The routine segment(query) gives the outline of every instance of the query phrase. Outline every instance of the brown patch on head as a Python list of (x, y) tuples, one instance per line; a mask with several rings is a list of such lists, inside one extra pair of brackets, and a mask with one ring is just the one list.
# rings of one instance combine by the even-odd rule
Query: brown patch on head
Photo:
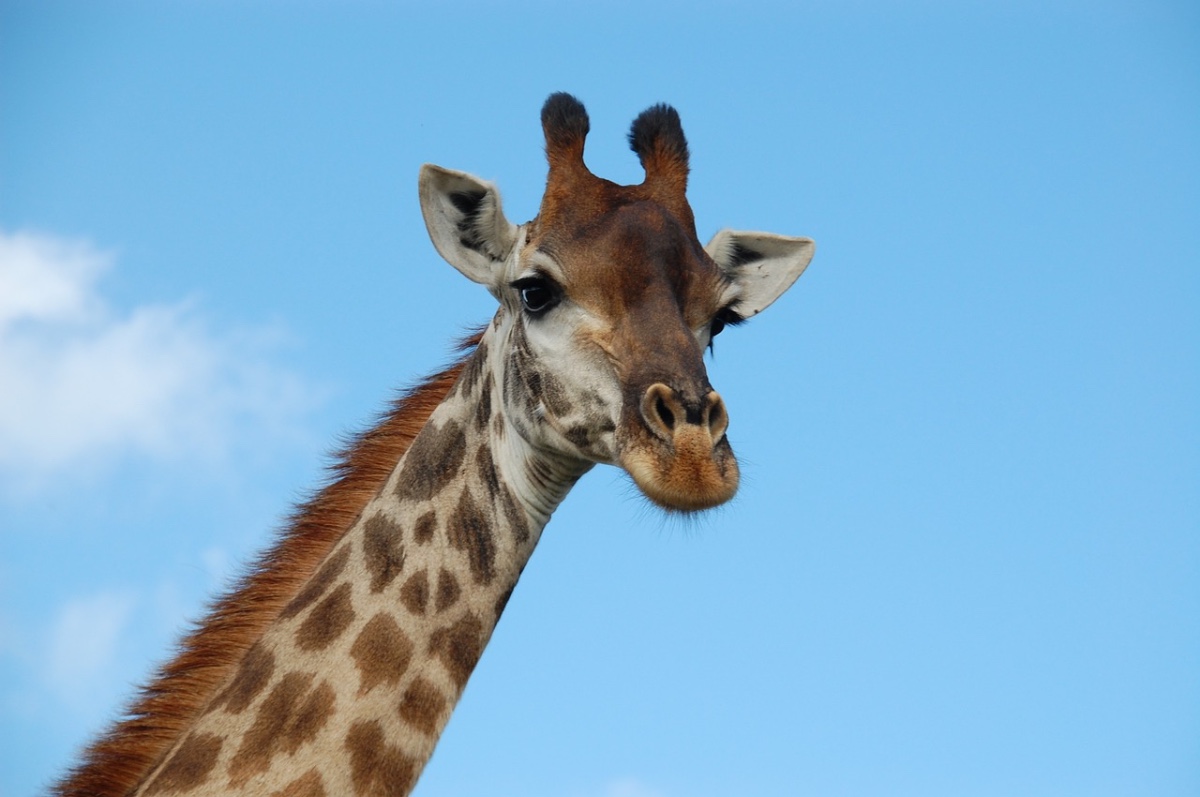
[(350, 652), (360, 673), (360, 683), (359, 694), (365, 694), (380, 683), (393, 684), (397, 683), (409, 666), (415, 646), (391, 616), (380, 612), (367, 623), (351, 648)]
[(253, 700), (268, 684), (274, 669), (274, 655), (263, 647), (261, 643), (255, 643), (246, 654), (232, 682), (220, 694), (209, 707), (209, 711), (215, 710), (223, 705), (230, 714), (238, 714), (250, 705)]
[(422, 545), (426, 544), (432, 540), (437, 527), (437, 517), (435, 512), (431, 510), (426, 512), (420, 516), (416, 522), (413, 534), (414, 539), (417, 543)]
[(454, 548), (467, 554), (469, 567), (476, 583), (482, 585), (490, 583), (495, 575), (496, 541), (490, 524), (478, 505), (471, 496), (468, 490), (463, 490), (457, 506), (447, 523), (447, 532), (450, 543)]
[(436, 590), (436, 610), (440, 613), (456, 603), (461, 593), (461, 589), (455, 576), (443, 567), (438, 574)]
[(418, 677), (405, 689), (398, 709), (400, 716), (409, 724), (428, 736), (434, 736), (448, 706), (448, 701), (438, 688), (426, 679)]
[(164, 767), (152, 781), (145, 792), (147, 796), (166, 792), (171, 793), (185, 793), (206, 782), (216, 763), (223, 743), (221, 738), (212, 734), (198, 734), (192, 733), (169, 759)]
[(322, 777), (316, 768), (312, 768), (295, 780), (289, 783), (280, 790), (272, 793), (269, 797), (327, 797)]
[(299, 613), (321, 597), (339, 575), (348, 561), (350, 550), (348, 545), (338, 550), (321, 568), (318, 572), (283, 610), (279, 616), (283, 619), (289, 619)]
[(327, 647), (343, 633), (352, 621), (355, 615), (351, 602), (351, 587), (349, 583), (343, 583), (313, 609), (310, 615), (301, 625), (296, 634), (296, 643), (299, 648), (307, 651), (320, 650)]
[(381, 725), (375, 721), (360, 721), (351, 726), (344, 745), (350, 754), (351, 778), (357, 797), (402, 797), (409, 794), (419, 773), (419, 762), (405, 754), (399, 747), (387, 744)]
[(400, 590), (401, 601), (411, 614), (418, 615), (424, 614), (428, 605), (430, 594), (428, 572), (423, 569), (410, 576)]
[(371, 577), (370, 589), (373, 594), (379, 592), (387, 586), (402, 572), (405, 558), (402, 540), (403, 534), (401, 526), (379, 511), (366, 521), (364, 526), (363, 549), (366, 568)]
[(243, 737), (241, 745), (229, 765), (230, 784), (232, 788), (239, 788), (250, 778), (268, 769), (272, 758), (281, 750), (292, 753), (304, 743), (311, 740), (325, 723), (332, 712), (334, 696), (331, 686), (324, 681), (310, 692), (309, 688), (315, 677), (310, 673), (288, 673), (278, 682), (259, 707), (253, 724)]
[(482, 653), (485, 644), (483, 623), (476, 616), (467, 614), (451, 625), (435, 631), (430, 640), (430, 651), (443, 665), (461, 692)]
[(416, 438), (406, 457), (404, 467), (396, 486), (396, 493), (400, 498), (421, 502), (427, 501), (445, 489), (457, 476), (465, 455), (465, 433), (459, 422), (447, 421), (440, 428), (430, 424)]

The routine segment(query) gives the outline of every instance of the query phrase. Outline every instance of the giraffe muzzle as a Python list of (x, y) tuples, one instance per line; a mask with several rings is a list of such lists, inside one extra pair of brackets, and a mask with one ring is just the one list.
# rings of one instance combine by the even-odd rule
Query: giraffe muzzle
[(698, 399), (690, 400), (678, 391), (663, 383), (654, 383), (645, 391), (639, 405), (641, 424), (645, 432), (632, 438), (621, 453), (621, 463), (647, 497), (663, 508), (678, 511), (696, 511), (716, 506), (732, 498), (737, 489), (739, 478), (737, 463), (725, 435), (728, 424), (728, 414), (719, 393), (709, 390)]

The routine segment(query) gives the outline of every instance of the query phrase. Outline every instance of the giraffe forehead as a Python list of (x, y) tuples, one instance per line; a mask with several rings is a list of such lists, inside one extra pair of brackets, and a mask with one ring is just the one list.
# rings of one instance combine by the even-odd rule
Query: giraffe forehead
[(575, 301), (606, 313), (625, 313), (632, 305), (658, 301), (671, 301), (683, 307), (698, 303), (697, 313), (704, 315), (716, 310), (717, 295), (725, 285), (725, 279), (698, 242), (690, 217), (683, 219), (659, 203), (635, 198), (631, 201), (615, 202), (603, 213), (541, 231), (530, 245), (552, 256), (562, 272), (566, 288)]

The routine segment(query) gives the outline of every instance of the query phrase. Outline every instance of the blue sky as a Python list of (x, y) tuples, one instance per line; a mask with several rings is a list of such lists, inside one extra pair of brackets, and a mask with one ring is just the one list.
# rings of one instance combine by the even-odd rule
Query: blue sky
[(594, 172), (623, 183), (641, 179), (623, 135), (639, 110), (663, 100), (679, 108), (694, 156), (690, 194), (703, 239), (723, 226), (811, 236), (819, 245), (810, 270), (768, 313), (720, 338), (709, 374), (727, 402), (746, 480), (736, 502), (691, 525), (659, 517), (615, 469), (594, 470), (554, 516), (417, 794), (642, 797), (697, 795), (1196, 795), (1200, 786), (1200, 14), (1190, 3), (1137, 3), (613, 3), (566, 12), (557, 4), (33, 3), (3, 1), (0, 20), (0, 796), (29, 794), (54, 777), (166, 653), (181, 628), (316, 483), (338, 438), (364, 426), (395, 391), (448, 359), (452, 340), (491, 315), (491, 297), (441, 262), (426, 238), (416, 199), (416, 170), (426, 160), (496, 180), (514, 221), (534, 214), (545, 176), (537, 111), (552, 90), (576, 93), (592, 114), (587, 160)]

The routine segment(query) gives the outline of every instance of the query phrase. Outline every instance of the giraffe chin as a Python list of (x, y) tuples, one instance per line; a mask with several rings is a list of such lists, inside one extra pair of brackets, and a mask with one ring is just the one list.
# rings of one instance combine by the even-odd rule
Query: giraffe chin
[(629, 446), (621, 453), (620, 462), (646, 497), (663, 509), (678, 512), (695, 512), (715, 507), (730, 500), (736, 492), (739, 484), (739, 468), (731, 448), (724, 437), (714, 445), (709, 434), (697, 425), (676, 430), (671, 445), (656, 439)]

